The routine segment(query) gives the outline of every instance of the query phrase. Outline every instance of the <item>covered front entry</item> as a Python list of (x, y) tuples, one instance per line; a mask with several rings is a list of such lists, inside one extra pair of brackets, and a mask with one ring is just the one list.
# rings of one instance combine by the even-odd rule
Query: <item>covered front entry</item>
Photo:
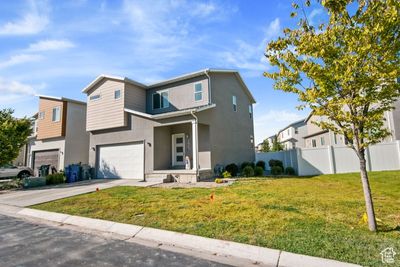
[(110, 145), (98, 146), (97, 151), (97, 159), (96, 170), (97, 178), (115, 178), (138, 179), (144, 179), (144, 145), (142, 141), (138, 143), (134, 143), (116, 144)]

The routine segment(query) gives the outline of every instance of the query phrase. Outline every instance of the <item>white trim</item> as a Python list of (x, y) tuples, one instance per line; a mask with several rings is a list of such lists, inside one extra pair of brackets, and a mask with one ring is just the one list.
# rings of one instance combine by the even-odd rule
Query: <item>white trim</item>
[(82, 90), (82, 93), (86, 93), (99, 82), (103, 79), (110, 79), (117, 80), (123, 82), (127, 82), (134, 85), (145, 88), (148, 87), (145, 85), (130, 79), (126, 77), (115, 76), (103, 74), (102, 74), (98, 76), (97, 76), (95, 80), (94, 80)]
[[(181, 166), (185, 165), (186, 149), (186, 144), (185, 133), (180, 133), (178, 134), (173, 134), (171, 135), (172, 139), (172, 165), (175, 166)], [(178, 164), (176, 160), (176, 156), (178, 156), (176, 152), (176, 139), (182, 137), (183, 139), (182, 145), (183, 149), (183, 153), (182, 157), (183, 157), (182, 161), (183, 162)]]
[(138, 111), (125, 108), (124, 111), (138, 116), (147, 118), (152, 119), (161, 119), (173, 117), (178, 116), (187, 115), (191, 114), (192, 111), (196, 112), (200, 112), (206, 110), (216, 107), (216, 104), (212, 104), (199, 108), (195, 108), (186, 110), (182, 110), (169, 112), (153, 115), (146, 113)]
[[(118, 100), (122, 98), (122, 94), (121, 91), (123, 90), (119, 89), (115, 89), (114, 92), (114, 100)], [(118, 90), (119, 92), (119, 97), (117, 98), (116, 99), (115, 94)]]
[[(193, 84), (194, 94), (194, 98), (195, 102), (198, 102), (203, 101), (203, 86), (202, 82), (197, 82)], [(201, 86), (201, 90), (200, 92), (196, 92), (196, 85), (197, 85), (200, 84)], [(201, 98), (198, 100), (196, 100), (196, 94), (197, 94), (199, 93), (201, 94)]]
[[(61, 107), (59, 106), (55, 106), (57, 107), (53, 107), (52, 110), (52, 122), (59, 122), (61, 119)], [(55, 116), (56, 118), (54, 118), (54, 112), (55, 108), (57, 110), (56, 112), (56, 116)], [(58, 110), (58, 120), (57, 117), (57, 112)]]
[(41, 98), (49, 99), (54, 100), (64, 101), (71, 102), (79, 104), (87, 105), (86, 104), (85, 102), (76, 100), (63, 97), (59, 97), (43, 95), (36, 94), (35, 96)]

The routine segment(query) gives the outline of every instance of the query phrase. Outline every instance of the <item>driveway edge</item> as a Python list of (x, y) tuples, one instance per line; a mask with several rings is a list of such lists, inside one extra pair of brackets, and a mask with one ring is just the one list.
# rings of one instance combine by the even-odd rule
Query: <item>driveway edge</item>
[(214, 256), (239, 258), (250, 262), (254, 265), (263, 266), (284, 267), (305, 266), (312, 267), (321, 266), (344, 267), (355, 267), (359, 265), (321, 258), (303, 255), (272, 249), (250, 245), (229, 241), (214, 239), (170, 231), (108, 221), (64, 214), (27, 208), (19, 209), (14, 209), (10, 208), (8, 214), (13, 212), (15, 215), (31, 217), (48, 221), (76, 226), (91, 230), (115, 234), (125, 237), (127, 241), (148, 241), (157, 243), (158, 246), (167, 245), (201, 253), (208, 253)]

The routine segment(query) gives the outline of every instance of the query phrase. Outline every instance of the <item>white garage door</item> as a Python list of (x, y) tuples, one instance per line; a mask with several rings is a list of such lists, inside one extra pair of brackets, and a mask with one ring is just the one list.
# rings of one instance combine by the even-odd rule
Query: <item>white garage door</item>
[(139, 179), (144, 179), (144, 147), (143, 143), (137, 143), (135, 144), (127, 144), (107, 146), (100, 146), (98, 150), (98, 161), (97, 178), (116, 178)]

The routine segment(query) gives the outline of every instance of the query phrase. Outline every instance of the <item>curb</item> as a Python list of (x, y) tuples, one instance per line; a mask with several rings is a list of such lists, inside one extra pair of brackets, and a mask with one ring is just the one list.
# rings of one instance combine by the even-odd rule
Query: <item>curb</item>
[(148, 241), (157, 243), (159, 246), (166, 245), (197, 252), (210, 254), (216, 256), (231, 257), (249, 261), (255, 265), (263, 266), (284, 267), (306, 266), (309, 267), (325, 266), (336, 267), (359, 267), (359, 265), (321, 258), (292, 253), (282, 251), (234, 242), (215, 239), (186, 234), (170, 231), (151, 228), (128, 224), (114, 222), (105, 220), (89, 218), (27, 208), (19, 209), (8, 208), (17, 215), (36, 218), (58, 223), (71, 225), (97, 231), (116, 234), (125, 237), (127, 241)]

